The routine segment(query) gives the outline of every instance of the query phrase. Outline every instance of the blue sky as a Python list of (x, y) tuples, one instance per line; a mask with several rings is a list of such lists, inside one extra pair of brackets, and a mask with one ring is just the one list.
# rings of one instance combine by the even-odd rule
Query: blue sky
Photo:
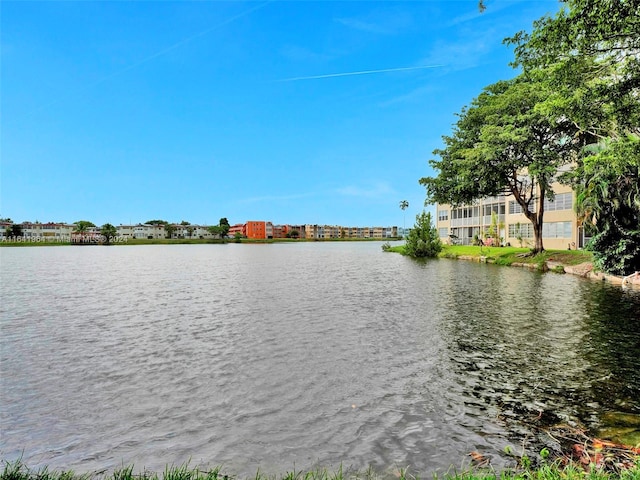
[(425, 194), (418, 178), (433, 174), (427, 162), (449, 132), (458, 112), (489, 84), (518, 74), (508, 64), (513, 54), (501, 39), (523, 29), (530, 30), (534, 20), (559, 8), (558, 1), (486, 1), (487, 10), (480, 15), (476, 1), (271, 1), (267, 2), (217, 1), (5, 1), (1, 3), (0, 155), (1, 163), (0, 216), (19, 221), (76, 221), (84, 218), (99, 224), (139, 223), (151, 219), (211, 224), (226, 216), (232, 224), (264, 219), (279, 223), (313, 223), (358, 226), (404, 224), (399, 202), (408, 199), (407, 227), (423, 208)]

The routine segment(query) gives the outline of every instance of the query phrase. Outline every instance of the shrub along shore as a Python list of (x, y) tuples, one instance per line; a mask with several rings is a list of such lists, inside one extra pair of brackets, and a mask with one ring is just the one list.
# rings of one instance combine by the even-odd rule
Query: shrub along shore
[[(70, 470), (54, 471), (45, 467), (39, 470), (32, 470), (19, 460), (12, 462), (4, 461), (0, 475), (0, 480), (233, 480), (238, 478), (224, 473), (217, 467), (208, 471), (186, 464), (179, 466), (167, 466), (163, 472), (152, 472), (145, 470), (136, 474), (132, 465), (109, 472), (79, 474)], [(640, 457), (636, 457), (633, 463), (626, 468), (615, 470), (593, 465), (584, 466), (579, 463), (564, 464), (559, 462), (544, 464), (536, 468), (525, 466), (517, 469), (498, 472), (485, 468), (472, 468), (463, 472), (445, 473), (439, 476), (435, 474), (428, 478), (457, 480), (640, 480)], [(399, 480), (420, 480), (419, 476), (412, 474), (408, 469), (400, 468), (384, 476), (377, 473), (370, 468), (364, 471), (346, 471), (340, 466), (336, 471), (319, 468), (308, 471), (292, 471), (279, 475), (267, 475), (258, 471), (250, 480), (380, 480), (384, 478), (391, 478)]]

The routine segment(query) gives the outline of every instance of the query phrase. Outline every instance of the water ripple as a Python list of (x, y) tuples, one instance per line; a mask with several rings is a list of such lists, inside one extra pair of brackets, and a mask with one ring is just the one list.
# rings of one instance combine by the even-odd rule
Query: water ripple
[(316, 465), (365, 468), (370, 464), (384, 474), (408, 465), (424, 474), (458, 465), (472, 449), (484, 452), (500, 465), (502, 447), (528, 434), (522, 417), (544, 410), (598, 427), (604, 411), (617, 409), (640, 414), (640, 324), (640, 296), (579, 279), (455, 261), (416, 262), (401, 256), (381, 253), (379, 243), (333, 244), (304, 243), (281, 245), (225, 245), (69, 248), (1, 249), (0, 454), (8, 460), (22, 455), (29, 465), (102, 472), (132, 462), (138, 468), (161, 469), (168, 463), (221, 464), (235, 474), (253, 475), (258, 467), (267, 474)]

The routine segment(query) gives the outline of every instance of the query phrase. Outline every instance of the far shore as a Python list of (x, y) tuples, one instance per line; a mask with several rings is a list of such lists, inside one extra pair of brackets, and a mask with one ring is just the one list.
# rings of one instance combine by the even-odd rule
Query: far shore
[(217, 239), (206, 238), (154, 239), (137, 239), (123, 238), (110, 243), (88, 242), (82, 243), (66, 241), (62, 242), (54, 241), (8, 241), (0, 240), (0, 247), (26, 247), (49, 246), (115, 246), (138, 245), (174, 245), (197, 244), (220, 244), (237, 243), (254, 244), (277, 243), (321, 242), (369, 242), (396, 241), (400, 238), (315, 238), (311, 239), (301, 238), (282, 238), (260, 239), (245, 238), (237, 239), (233, 238)]
[[(640, 272), (624, 277), (604, 273), (594, 269), (592, 252), (584, 250), (547, 250), (537, 255), (529, 255), (531, 249), (524, 247), (502, 247), (443, 245), (443, 249), (437, 257), (442, 258), (456, 259), (531, 269), (544, 272), (565, 273), (622, 286), (628, 286), (640, 289)], [(342, 238), (320, 239), (292, 238), (258, 239), (240, 238), (210, 239), (192, 238), (170, 239), (126, 239), (110, 243), (81, 243), (46, 241), (0, 241), (0, 247), (10, 247), (75, 246), (79, 247), (102, 246), (179, 245), (223, 244), (233, 243), (257, 244), (316, 242), (380, 242), (399, 241), (401, 238)], [(404, 245), (396, 245), (389, 247), (388, 252), (404, 254)]]

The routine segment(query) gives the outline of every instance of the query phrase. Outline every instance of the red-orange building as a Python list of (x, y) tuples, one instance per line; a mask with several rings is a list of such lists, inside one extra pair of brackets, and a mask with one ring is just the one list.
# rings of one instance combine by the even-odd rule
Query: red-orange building
[(267, 239), (266, 226), (267, 222), (263, 221), (247, 221), (245, 225), (245, 237), (252, 239)]
[(286, 224), (284, 225), (273, 225), (273, 238), (286, 238), (290, 236), (291, 232), (296, 231), (299, 238), (304, 230), (303, 226), (294, 226)]
[(246, 225), (244, 224), (235, 224), (231, 226), (230, 226), (228, 234), (229, 236), (233, 237), (238, 233), (244, 237), (246, 237)]
[(274, 225), (273, 228), (273, 238), (286, 238), (287, 229), (287, 225)]
[(305, 225), (275, 225), (271, 222), (265, 221), (248, 221), (244, 224), (236, 224), (231, 226), (229, 230), (229, 236), (233, 237), (239, 232), (243, 237), (253, 239), (261, 239), (284, 238), (289, 237), (292, 232), (296, 232), (295, 238), (305, 238)]

